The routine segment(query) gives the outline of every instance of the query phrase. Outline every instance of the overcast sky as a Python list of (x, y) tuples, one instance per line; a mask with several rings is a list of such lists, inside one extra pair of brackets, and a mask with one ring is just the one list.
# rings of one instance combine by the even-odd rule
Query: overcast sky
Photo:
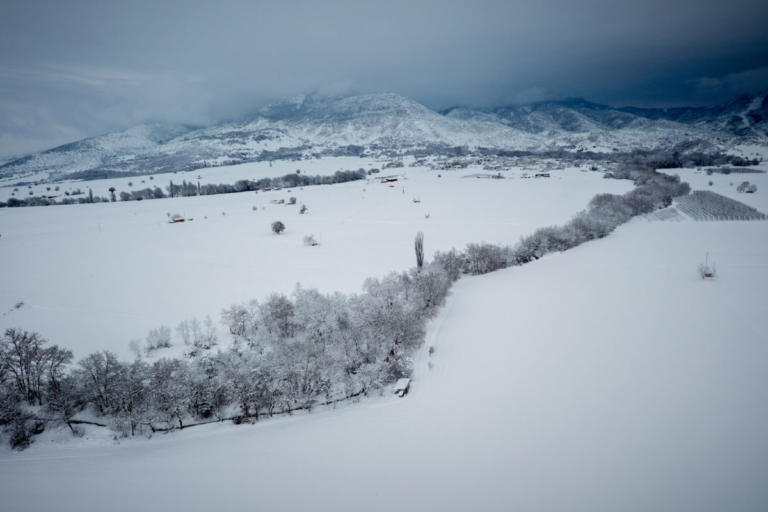
[(573, 96), (614, 104), (662, 105), (711, 104), (744, 92), (768, 89), (768, 0), (623, 0), (405, 1), (216, 1), (0, 0), (0, 156), (24, 153), (152, 120), (200, 123), (236, 117), (268, 101), (310, 90), (324, 93), (397, 92), (437, 109), (457, 104), (483, 106)]

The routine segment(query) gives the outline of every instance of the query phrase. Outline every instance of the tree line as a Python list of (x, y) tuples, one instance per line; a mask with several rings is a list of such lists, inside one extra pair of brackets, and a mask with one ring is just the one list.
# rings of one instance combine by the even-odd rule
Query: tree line
[(464, 251), (453, 250), (435, 255), (435, 260), (453, 276), (463, 273), (474, 275), (485, 273), (515, 265), (521, 265), (540, 258), (548, 253), (564, 251), (588, 241), (605, 237), (632, 217), (670, 206), (674, 197), (684, 196), (690, 193), (690, 186), (678, 177), (657, 172), (651, 167), (632, 165), (604, 175), (608, 179), (631, 179), (636, 186), (633, 190), (622, 195), (610, 194), (598, 194), (591, 200), (586, 209), (562, 226), (543, 227), (524, 237), (515, 246), (506, 246), (484, 243), (469, 244)]
[(121, 191), (117, 196), (113, 187), (109, 189), (110, 197), (95, 196), (90, 189), (87, 196), (78, 198), (66, 197), (59, 200), (46, 196), (34, 196), (26, 198), (11, 197), (5, 202), (0, 201), (0, 207), (48, 206), (53, 205), (82, 204), (105, 202), (126, 201), (137, 201), (175, 197), (187, 197), (192, 196), (226, 194), (277, 188), (291, 188), (316, 185), (325, 185), (336, 184), (365, 179), (369, 173), (363, 169), (356, 170), (338, 171), (330, 175), (305, 175), (298, 173), (287, 174), (281, 177), (263, 178), (256, 180), (239, 180), (232, 184), (203, 184), (183, 181), (179, 184), (171, 181), (165, 190), (157, 186), (127, 191)]

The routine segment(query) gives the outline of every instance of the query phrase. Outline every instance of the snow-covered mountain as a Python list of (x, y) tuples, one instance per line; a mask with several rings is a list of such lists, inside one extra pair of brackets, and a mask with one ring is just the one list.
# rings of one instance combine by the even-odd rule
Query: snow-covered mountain
[(688, 107), (665, 109), (645, 109), (630, 107), (619, 109), (624, 112), (652, 120), (665, 119), (699, 127), (704, 127), (738, 136), (755, 136), (763, 138), (768, 136), (768, 93), (762, 93), (751, 95), (743, 95), (725, 104), (709, 108), (696, 108)]
[(298, 158), (320, 154), (352, 154), (389, 152), (399, 150), (461, 146), (519, 150), (554, 149), (608, 151), (670, 147), (684, 141), (703, 141), (713, 147), (724, 147), (745, 140), (765, 141), (768, 136), (768, 94), (743, 96), (718, 107), (657, 109), (627, 107), (617, 108), (576, 99), (485, 109), (455, 107), (439, 113), (403, 96), (386, 93), (334, 98), (303, 95), (264, 107), (246, 118), (205, 127), (150, 124), (83, 140), (13, 160), (0, 166), (0, 178), (26, 181), (69, 178), (96, 178), (118, 172), (136, 174), (164, 172), (267, 159)]

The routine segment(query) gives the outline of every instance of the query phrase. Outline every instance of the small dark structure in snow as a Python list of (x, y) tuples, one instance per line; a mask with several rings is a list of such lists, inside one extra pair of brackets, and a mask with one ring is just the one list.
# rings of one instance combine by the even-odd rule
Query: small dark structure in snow
[(546, 172), (540, 172), (542, 173), (537, 173), (535, 174), (535, 178), (539, 178), (544, 177), (548, 178), (550, 177), (550, 173)]
[(396, 383), (393, 388), (393, 392), (400, 397), (407, 395), (410, 389), (410, 378), (400, 378)]
[(755, 193), (757, 190), (757, 186), (754, 184), (752, 184), (748, 181), (743, 181), (737, 188), (737, 192), (744, 193)]
[(182, 215), (178, 214), (174, 214), (170, 216), (169, 223), (176, 223), (185, 222), (185, 218)]

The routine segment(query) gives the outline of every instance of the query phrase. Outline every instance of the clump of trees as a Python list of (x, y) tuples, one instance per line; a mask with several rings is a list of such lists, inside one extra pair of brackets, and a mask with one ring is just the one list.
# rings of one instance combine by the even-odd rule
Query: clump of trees
[(148, 354), (160, 349), (172, 347), (171, 338), (171, 330), (166, 326), (162, 326), (151, 330), (146, 337), (145, 349)]
[[(13, 447), (22, 448), (49, 425), (66, 424), (76, 433), (79, 424), (88, 423), (111, 428), (118, 436), (147, 435), (212, 421), (251, 421), (265, 415), (291, 412), (373, 392), (410, 372), (412, 354), (423, 342), (426, 323), (435, 313), (447, 295), (452, 280), (439, 265), (433, 265), (366, 281), (362, 293), (354, 295), (330, 294), (299, 288), (291, 295), (273, 294), (263, 301), (233, 305), (222, 312), (222, 322), (232, 339), (227, 349), (219, 349), (212, 322), (185, 321), (176, 332), (189, 348), (181, 358), (161, 357), (152, 362), (142, 359), (140, 351), (134, 361), (122, 361), (110, 351), (92, 353), (71, 367), (72, 353), (48, 344), (36, 334), (11, 328), (0, 341), (0, 428)], [(146, 340), (148, 354), (170, 343), (170, 329), (164, 327), (151, 331)]]
[(276, 221), (271, 224), (271, 229), (274, 234), (281, 234), (285, 229), (285, 225), (280, 221)]
[(49, 346), (47, 341), (37, 334), (18, 329), (7, 329), (0, 341), (0, 427), (8, 436), (10, 444), (15, 447), (25, 447), (30, 443), (33, 436), (42, 432), (47, 422), (35, 412), (43, 407), (48, 414), (66, 421), (70, 411), (77, 407), (72, 396), (72, 381), (66, 370), (72, 358), (72, 352), (54, 345)]

